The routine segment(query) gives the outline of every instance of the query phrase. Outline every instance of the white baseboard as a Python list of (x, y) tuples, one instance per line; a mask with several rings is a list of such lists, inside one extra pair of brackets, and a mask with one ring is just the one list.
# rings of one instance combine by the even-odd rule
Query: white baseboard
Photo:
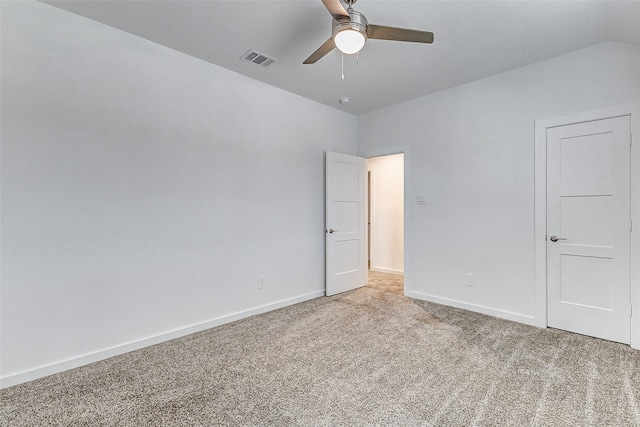
[(467, 310), (487, 315), (538, 327), (546, 327), (546, 324), (541, 323), (536, 317), (488, 307), (480, 305), (472, 304), (419, 292), (405, 290), (405, 296), (412, 298), (436, 303), (453, 307)]
[(373, 271), (385, 273), (401, 275), (404, 275), (404, 271), (398, 270), (389, 269), (378, 267), (371, 267), (370, 270)]
[(206, 321), (194, 324), (148, 337), (68, 359), (32, 369), (0, 377), (0, 389), (9, 387), (82, 366), (146, 347), (201, 331), (245, 318), (316, 298), (324, 295), (326, 291), (322, 290), (275, 302), (256, 307), (251, 309), (229, 314)]

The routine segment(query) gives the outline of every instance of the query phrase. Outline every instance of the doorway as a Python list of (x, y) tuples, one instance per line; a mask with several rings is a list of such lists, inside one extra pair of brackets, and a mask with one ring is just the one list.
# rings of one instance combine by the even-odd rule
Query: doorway
[(367, 208), (367, 244), (368, 262), (370, 282), (376, 282), (378, 287), (382, 283), (393, 283), (393, 287), (397, 294), (398, 284), (404, 274), (404, 153), (374, 157), (367, 159), (367, 181), (368, 187)]

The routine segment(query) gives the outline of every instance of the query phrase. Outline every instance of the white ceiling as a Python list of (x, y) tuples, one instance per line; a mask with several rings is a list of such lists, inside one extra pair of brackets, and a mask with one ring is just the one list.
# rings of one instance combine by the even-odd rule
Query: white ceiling
[[(360, 65), (356, 65), (354, 56), (345, 56), (345, 81), (340, 80), (341, 54), (336, 50), (313, 65), (302, 65), (303, 61), (331, 35), (331, 17), (320, 0), (198, 0), (133, 1), (129, 0), (64, 0), (47, 3), (109, 25), (316, 101), (355, 114), (360, 114), (492, 75), (605, 41), (618, 41), (640, 45), (640, 1), (479, 1), (359, 0), (354, 8), (365, 14), (370, 23), (432, 31), (436, 37), (432, 45), (376, 40), (370, 40), (361, 52)], [(266, 68), (243, 62), (238, 59), (251, 48), (280, 60)], [(352, 98), (348, 105), (340, 105), (337, 101), (342, 97)]]

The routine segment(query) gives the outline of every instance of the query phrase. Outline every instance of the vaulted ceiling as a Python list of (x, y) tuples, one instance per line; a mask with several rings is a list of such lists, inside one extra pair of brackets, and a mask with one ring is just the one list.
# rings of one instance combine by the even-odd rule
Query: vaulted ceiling
[[(302, 65), (303, 61), (331, 35), (331, 17), (320, 0), (203, 0), (155, 0), (139, 1), (123, 0), (71, 0), (45, 2), (297, 94), (354, 114), (364, 113), (606, 41), (617, 41), (640, 45), (640, 1), (444, 1), (360, 0), (353, 8), (365, 14), (370, 23), (432, 31), (436, 34), (434, 44), (406, 43), (370, 39), (362, 50), (358, 66), (354, 55), (344, 56), (345, 80), (341, 80), (341, 55), (336, 49), (314, 65)], [(266, 68), (241, 61), (240, 57), (250, 49), (254, 49), (279, 60)], [(341, 106), (338, 101), (342, 97), (350, 97), (350, 103)]]

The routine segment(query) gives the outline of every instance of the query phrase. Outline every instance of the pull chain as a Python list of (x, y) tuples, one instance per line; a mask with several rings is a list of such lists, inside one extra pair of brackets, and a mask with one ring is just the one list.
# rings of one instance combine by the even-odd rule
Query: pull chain
[(341, 79), (343, 82), (345, 78), (344, 73), (344, 53), (342, 53), (341, 56)]
[(356, 55), (357, 61), (356, 60), (357, 65), (360, 65), (360, 51), (358, 51)]

